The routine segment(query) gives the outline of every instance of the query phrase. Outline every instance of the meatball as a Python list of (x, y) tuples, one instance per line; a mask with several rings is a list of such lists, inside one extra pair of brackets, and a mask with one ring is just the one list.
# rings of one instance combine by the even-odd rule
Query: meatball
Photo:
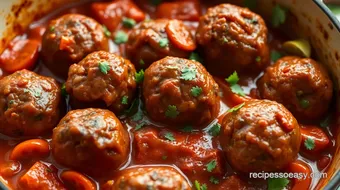
[(157, 189), (180, 190), (192, 190), (188, 182), (184, 176), (178, 171), (174, 168), (169, 166), (145, 166), (143, 167), (135, 167), (121, 171), (119, 175), (113, 180), (108, 181), (103, 188), (105, 190), (128, 189)]
[(43, 36), (41, 53), (44, 62), (50, 70), (61, 76), (66, 77), (68, 69), (71, 64), (79, 62), (82, 59), (88, 54), (95, 51), (101, 50), (108, 51), (109, 47), (108, 39), (105, 35), (102, 26), (96, 21), (91, 18), (87, 17), (83, 15), (75, 14), (67, 14), (49, 22), (48, 28)]
[(332, 82), (327, 72), (322, 66), (312, 59), (288, 56), (278, 60), (275, 64), (267, 68), (262, 78), (259, 80), (257, 85), (261, 96), (263, 98), (276, 101), (281, 103), (297, 117), (307, 119), (315, 119), (324, 115), (328, 108), (332, 98), (333, 88)]
[(58, 83), (52, 78), (40, 76), (33, 72), (26, 70), (20, 70), (0, 80), (0, 133), (10, 136), (16, 137), (23, 136), (38, 136), (52, 130), (58, 122), (60, 118), (60, 112), (61, 92)]
[(152, 64), (145, 72), (143, 84), (143, 95), (145, 103), (145, 108), (149, 115), (153, 120), (170, 124), (187, 125), (185, 124), (199, 125), (206, 124), (212, 120), (218, 115), (220, 106), (218, 91), (218, 86), (214, 79), (199, 62), (194, 61), (181, 58), (171, 57), (166, 57)]
[(129, 151), (129, 138), (127, 130), (122, 125), (116, 116), (111, 112), (107, 110), (90, 108), (88, 109), (70, 111), (60, 122), (57, 127), (53, 130), (52, 143), (52, 153), (56, 161), (59, 163), (91, 175), (99, 176), (106, 172), (110, 172), (117, 169), (126, 162)]
[(196, 40), (200, 50), (204, 56), (207, 69), (215, 75), (224, 76), (222, 77), (229, 76), (232, 72), (236, 71), (240, 73), (248, 71), (252, 72), (260, 70), (269, 64), (269, 50), (267, 42), (267, 29), (264, 20), (258, 15), (252, 12), (248, 9), (228, 4), (222, 4), (208, 9), (207, 13), (200, 18), (199, 24), (196, 35)]
[(134, 67), (129, 60), (124, 59), (124, 58), (114, 54), (102, 51), (98, 51), (90, 54), (77, 64), (74, 64), (70, 66), (68, 77), (66, 84), (66, 91), (71, 95), (71, 99), (74, 99), (83, 106), (85, 102), (92, 104), (98, 103), (99, 106), (101, 103), (115, 113), (119, 113), (124, 109), (128, 107), (130, 102), (133, 100), (135, 94), (136, 88), (135, 76), (136, 72)]
[(300, 147), (301, 137), (299, 125), (293, 115), (282, 105), (273, 101), (265, 100), (253, 100), (237, 106), (233, 110), (228, 112), (223, 119), (221, 126), (221, 132), (219, 137), (222, 148), (230, 164), (237, 170), (243, 172), (257, 172), (264, 171), (266, 172), (277, 171), (283, 168), (296, 159)]
[(152, 63), (167, 56), (173, 56), (178, 57), (185, 58), (189, 57), (190, 52), (196, 48), (195, 42), (189, 30), (184, 26), (183, 22), (178, 20), (158, 19), (159, 20), (145, 21), (138, 26), (133, 29), (129, 35), (126, 50), (127, 55), (137, 69), (147, 68)]

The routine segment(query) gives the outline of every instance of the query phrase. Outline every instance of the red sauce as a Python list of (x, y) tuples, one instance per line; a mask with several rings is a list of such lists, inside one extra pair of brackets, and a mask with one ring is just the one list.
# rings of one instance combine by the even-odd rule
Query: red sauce
[[(144, 134), (137, 137), (139, 141), (153, 143), (153, 151), (147, 152), (140, 147), (131, 151), (131, 158), (121, 169), (141, 163), (156, 164), (172, 164), (181, 165), (183, 161), (179, 158), (188, 158), (200, 160), (208, 159), (222, 153), (219, 144), (218, 139), (209, 135), (205, 129), (191, 133), (179, 132), (173, 132), (175, 137), (179, 139), (178, 141), (185, 146), (169, 145), (159, 139), (153, 139), (155, 135), (164, 133), (167, 129), (160, 125), (149, 120), (147, 116), (143, 116), (142, 121), (149, 123), (154, 123), (147, 126), (149, 129), (143, 132)], [(2, 178), (8, 186), (14, 189), (18, 188), (18, 179), (22, 176), (32, 167), (35, 162), (40, 160), (53, 165), (57, 168), (59, 179), (61, 174), (66, 168), (56, 163), (51, 155), (47, 157), (21, 161), (21, 166), (9, 159), (11, 153), (15, 146), (26, 139), (14, 139), (3, 136), (0, 136), (0, 165), (5, 166), (11, 165), (9, 170), (0, 170)], [(90, 8), (91, 3), (85, 4), (78, 4), (73, 7), (54, 12), (31, 24), (26, 33), (16, 37), (16, 39), (24, 39), (35, 40), (32, 43), (16, 44), (18, 53), (22, 51), (36, 51), (36, 42), (41, 42), (41, 37), (49, 20), (67, 13), (77, 13), (86, 15), (95, 18)], [(225, 166), (216, 166), (217, 169), (212, 173), (203, 172), (205, 165), (201, 166), (193, 166), (185, 171), (189, 180), (193, 182), (197, 180), (208, 185), (208, 189), (214, 189), (218, 187), (224, 188), (227, 182), (222, 182), (222, 179), (234, 175), (235, 173), (228, 164)], [(330, 140), (328, 147), (320, 153), (316, 154), (305, 153), (302, 148), (298, 160), (302, 161), (308, 165), (312, 170), (312, 172), (325, 172), (331, 161), (334, 153), (335, 141), (334, 136), (331, 131), (334, 126), (330, 125), (331, 126), (321, 129)], [(260, 77), (256, 75), (241, 76), (240, 83), (248, 97), (238, 97), (234, 95), (224, 97), (221, 101), (220, 117), (215, 119), (220, 120), (224, 113), (230, 108), (250, 98), (256, 97), (256, 80)], [(287, 38), (282, 34), (270, 29), (268, 38), (271, 50), (281, 51), (281, 45)], [(64, 80), (55, 76), (39, 59), (33, 70), (38, 74), (55, 78), (61, 83), (65, 82)], [(197, 12), (192, 12), (187, 15), (179, 11), (180, 17), (190, 21), (185, 22), (189, 27), (193, 29), (193, 34), (197, 24)], [(122, 123), (129, 131), (132, 138), (135, 134), (134, 127), (138, 124), (129, 117), (122, 115), (120, 119)], [(249, 180), (247, 175), (237, 174), (240, 178), (262, 189), (266, 189), (266, 182), (262, 180)], [(155, 9), (153, 6), (144, 4), (141, 8), (146, 12), (146, 18), (155, 18), (160, 12), (155, 13)], [(125, 56), (124, 45), (116, 45), (111, 39), (110, 44), (110, 51)], [(230, 90), (226, 82), (222, 79), (216, 78), (221, 90), (225, 94), (230, 94)], [(100, 178), (88, 178), (98, 185), (100, 185), (113, 176), (107, 176)], [(215, 185), (209, 181), (212, 176), (218, 176), (220, 181), (220, 185)], [(233, 178), (227, 184), (237, 187), (242, 186)], [(166, 9), (165, 5), (161, 8), (168, 10), (164, 14), (173, 17), (176, 12)], [(15, 55), (6, 55), (6, 49), (2, 56), (10, 56), (7, 58), (11, 63), (13, 58), (20, 59)], [(139, 18), (144, 16), (134, 10), (130, 10), (132, 15)], [(314, 178), (312, 180), (310, 188), (315, 187), (318, 181)], [(201, 3), (200, 6), (202, 13), (206, 10), (207, 5)], [(123, 29), (122, 26), (116, 23), (113, 27), (117, 29)], [(50, 142), (51, 136), (40, 137)], [(24, 61), (25, 66), (32, 66), (31, 62)], [(189, 3), (183, 3), (183, 6), (195, 6)], [(0, 76), (6, 76), (7, 72), (0, 72)], [(319, 127), (319, 122), (315, 122), (311, 124)], [(334, 116), (330, 123), (334, 124), (335, 119)], [(300, 121), (298, 122), (309, 124), (308, 122)], [(68, 110), (73, 109), (68, 105)], [(197, 146), (196, 150), (191, 148)], [(175, 153), (174, 149), (180, 152)], [(190, 170), (193, 174), (188, 174)], [(191, 49), (195, 47), (186, 47)], [(128, 32), (129, 29), (124, 29)], [(220, 163), (227, 163), (226, 161)]]

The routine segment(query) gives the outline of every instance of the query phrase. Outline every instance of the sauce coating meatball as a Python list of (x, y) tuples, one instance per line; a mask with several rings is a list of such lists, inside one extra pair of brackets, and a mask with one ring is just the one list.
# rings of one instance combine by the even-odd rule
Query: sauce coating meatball
[(111, 180), (106, 183), (103, 188), (105, 190), (128, 189), (136, 189), (145, 190), (150, 189), (161, 190), (159, 189), (166, 190), (191, 190), (191, 188), (187, 181), (179, 171), (172, 167), (168, 166), (145, 166), (143, 167), (136, 167), (128, 169), (121, 171), (119, 176), (115, 180)]
[(261, 97), (267, 99), (276, 101), (281, 103), (297, 117), (308, 119), (315, 119), (324, 115), (328, 108), (332, 98), (333, 88), (332, 82), (328, 74), (324, 68), (314, 60), (307, 58), (303, 58), (288, 56), (280, 59), (273, 65), (267, 68), (262, 78), (258, 82), (258, 87)]
[(239, 171), (244, 172), (258, 172), (263, 171), (268, 172), (280, 170), (296, 159), (300, 147), (301, 137), (299, 125), (291, 113), (282, 105), (273, 101), (265, 100), (254, 100), (245, 102), (244, 106), (239, 105), (241, 108), (233, 112), (227, 113), (223, 119), (221, 127), (220, 141), (221, 145), (230, 164)]
[(61, 76), (67, 76), (67, 72), (70, 65), (78, 62), (82, 59), (88, 54), (95, 51), (101, 50), (108, 51), (109, 47), (108, 40), (104, 34), (102, 26), (98, 22), (91, 18), (78, 14), (66, 14), (54, 20), (50, 21), (47, 29), (43, 36), (41, 53), (45, 64), (50, 68), (50, 70)]
[(167, 56), (173, 56), (178, 57), (185, 58), (189, 57), (190, 52), (196, 48), (195, 42), (190, 32), (184, 25), (182, 21), (176, 20), (160, 19), (156, 19), (158, 20), (145, 21), (138, 26), (133, 29), (129, 35), (126, 50), (127, 55), (137, 69), (146, 68), (155, 61), (163, 58)]
[(167, 57), (165, 58), (153, 63), (145, 72), (143, 86), (143, 95), (145, 103), (145, 108), (149, 115), (153, 120), (170, 124), (185, 124), (200, 125), (208, 123), (218, 115), (220, 105), (218, 93), (218, 86), (212, 77), (199, 62), (189, 60), (181, 58), (171, 57)]
[(264, 20), (258, 15), (252, 12), (248, 9), (229, 4), (222, 4), (208, 9), (207, 13), (200, 18), (199, 24), (196, 35), (196, 40), (205, 58), (207, 69), (215, 75), (224, 76), (222, 77), (229, 76), (233, 71), (241, 72), (252, 71), (250, 72), (258, 71), (266, 66), (269, 62), (269, 48), (267, 44), (267, 29)]
[(20, 137), (21, 136), (36, 136), (41, 135), (50, 130), (58, 123), (60, 113), (59, 109), (61, 96), (60, 87), (54, 79), (41, 76), (33, 72), (26, 70), (20, 70), (0, 80), (0, 133), (10, 136)]
[(77, 64), (74, 64), (70, 66), (68, 77), (66, 84), (66, 91), (72, 96), (71, 98), (81, 102), (80, 104), (89, 103), (105, 103), (105, 106), (115, 113), (120, 113), (123, 109), (127, 108), (132, 100), (133, 100), (136, 88), (135, 76), (136, 72), (134, 67), (129, 60), (114, 54), (102, 51), (98, 51), (90, 54)]
[(107, 110), (90, 108), (88, 109), (70, 111), (60, 122), (57, 127), (53, 130), (52, 143), (52, 152), (54, 157), (57, 162), (66, 166), (73, 168), (91, 175), (103, 175), (107, 172), (113, 171), (120, 167), (127, 159), (129, 148), (129, 138), (128, 134), (116, 116), (111, 112)]

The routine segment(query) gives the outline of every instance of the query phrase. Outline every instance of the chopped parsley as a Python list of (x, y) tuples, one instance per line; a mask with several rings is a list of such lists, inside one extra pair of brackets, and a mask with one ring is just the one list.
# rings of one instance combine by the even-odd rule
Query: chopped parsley
[(180, 131), (188, 133), (191, 133), (193, 131), (193, 127), (189, 125), (186, 126), (182, 129)]
[(289, 180), (286, 178), (269, 178), (268, 181), (268, 190), (282, 190), (289, 184)]
[(66, 97), (68, 94), (66, 90), (66, 85), (67, 84), (63, 83), (61, 89), (61, 93), (63, 97)]
[(140, 130), (143, 126), (144, 128), (145, 123), (143, 122), (141, 123), (137, 125), (136, 124), (135, 131)]
[(175, 139), (173, 135), (174, 134), (170, 132), (166, 132), (164, 135), (164, 139), (165, 138), (170, 141), (175, 141)]
[(211, 183), (217, 185), (215, 184), (219, 184), (219, 180), (216, 178), (212, 176), (211, 176), (209, 180)]
[(231, 85), (233, 85), (237, 84), (238, 80), (239, 82), (239, 78), (238, 75), (236, 71), (234, 71), (233, 74), (231, 74), (228, 78), (224, 79)]
[(111, 35), (111, 33), (105, 25), (102, 25), (104, 33), (106, 37), (110, 37)]
[(135, 79), (136, 83), (140, 83), (139, 84), (143, 82), (144, 78), (144, 71), (142, 68), (140, 71), (135, 74)]
[(127, 42), (128, 40), (128, 35), (123, 31), (118, 31), (115, 36), (114, 42), (117, 44), (122, 44)]
[(185, 67), (182, 71), (181, 70), (182, 74), (180, 78), (187, 81), (190, 80), (192, 80), (196, 78), (196, 70), (193, 68)]
[(51, 26), (50, 29), (51, 32), (54, 32), (55, 30), (55, 26)]
[(195, 97), (201, 96), (200, 95), (202, 92), (202, 88), (197, 86), (193, 87), (191, 89), (191, 95)]
[(259, 56), (257, 56), (255, 60), (257, 61), (255, 62), (261, 62), (261, 57)]
[(100, 62), (99, 64), (99, 68), (102, 73), (104, 74), (108, 74), (108, 72), (110, 69), (109, 63), (105, 61), (104, 62)]
[(299, 103), (301, 107), (305, 109), (309, 107), (310, 103), (308, 100), (304, 99), (302, 99), (302, 101), (301, 99)]
[(194, 184), (196, 189), (197, 190), (207, 190), (207, 185), (206, 184), (202, 184), (202, 185), (198, 182), (200, 181), (195, 180)]
[(168, 46), (169, 40), (166, 38), (162, 38), (161, 40), (160, 38), (159, 45), (161, 48), (166, 48), (164, 47)]
[(140, 111), (136, 113), (132, 118), (133, 121), (138, 121), (142, 119), (143, 117), (143, 113)]
[(123, 96), (121, 100), (121, 103), (125, 105), (129, 104), (128, 103), (128, 96)]
[(189, 57), (190, 60), (193, 60), (198, 62), (203, 63), (203, 59), (200, 57), (198, 53), (194, 52), (192, 52)]
[(215, 124), (210, 128), (208, 132), (209, 132), (210, 135), (214, 136), (218, 136), (220, 132), (221, 125), (218, 123)]
[(243, 90), (240, 85), (236, 84), (231, 86), (230, 87), (232, 92), (241, 96), (245, 96), (245, 92), (244, 94)]
[(271, 59), (274, 63), (275, 62), (283, 56), (277, 51), (273, 50), (272, 52), (271, 50)]
[(164, 154), (162, 157), (163, 160), (166, 160), (167, 158), (166, 154), (165, 156)]
[(272, 26), (274, 27), (278, 27), (285, 22), (286, 18), (286, 9), (283, 8), (279, 5), (277, 5), (273, 8), (272, 13)]
[(333, 116), (329, 115), (327, 117), (320, 122), (320, 126), (324, 128), (329, 126), (331, 121), (332, 117)]
[(140, 65), (144, 65), (145, 63), (143, 59), (142, 58), (139, 62)]
[(307, 138), (304, 143), (305, 146), (307, 150), (313, 150), (315, 147), (315, 142), (312, 138), (308, 137)]
[(135, 20), (130, 18), (124, 17), (122, 21), (124, 27), (128, 28), (132, 28), (136, 25), (136, 21)]
[(13, 100), (11, 100), (7, 103), (10, 105), (14, 104), (15, 101)]
[(250, 9), (255, 9), (257, 5), (257, 0), (243, 0), (243, 2), (244, 6)]
[(215, 160), (210, 161), (207, 165), (206, 164), (207, 170), (208, 172), (212, 172), (216, 167), (217, 165), (217, 161)]
[(177, 107), (174, 105), (169, 105), (166, 112), (165, 113), (166, 117), (171, 118), (176, 118), (179, 114), (178, 110), (177, 112)]
[(242, 108), (245, 104), (244, 102), (228, 110), (227, 112), (235, 112)]

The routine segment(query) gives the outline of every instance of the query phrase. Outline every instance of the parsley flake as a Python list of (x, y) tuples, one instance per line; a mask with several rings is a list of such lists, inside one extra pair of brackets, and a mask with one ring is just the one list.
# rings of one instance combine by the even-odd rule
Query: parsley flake
[(122, 21), (124, 27), (128, 28), (132, 28), (136, 25), (136, 21), (134, 19), (130, 18), (124, 17)]
[(166, 38), (162, 38), (161, 40), (160, 38), (159, 45), (161, 48), (166, 48), (164, 47), (168, 46), (169, 40)]
[(283, 189), (288, 185), (289, 181), (287, 178), (269, 178), (268, 181), (268, 190), (281, 190)]
[(114, 42), (117, 44), (122, 44), (127, 42), (128, 40), (128, 35), (123, 31), (118, 31), (115, 36)]
[(166, 154), (165, 156), (164, 154), (162, 157), (163, 160), (166, 160), (167, 158)]
[(137, 125), (136, 124), (135, 131), (140, 130), (143, 126), (144, 128), (145, 123), (143, 122), (141, 123)]
[(55, 26), (51, 26), (50, 29), (51, 32), (54, 32), (55, 30)]
[(111, 33), (105, 25), (102, 25), (103, 30), (106, 37), (110, 37), (111, 35)]
[(239, 79), (238, 75), (236, 71), (234, 71), (233, 74), (231, 74), (228, 78), (224, 79), (231, 85), (234, 85), (238, 83)]
[(181, 71), (182, 73), (182, 74), (180, 78), (181, 79), (188, 81), (188, 80), (192, 80), (196, 78), (196, 70), (193, 68), (186, 67)]
[(193, 60), (198, 62), (203, 63), (203, 59), (200, 57), (198, 53), (194, 52), (192, 52), (189, 57), (190, 60)]
[(309, 137), (308, 136), (306, 140), (305, 140), (304, 144), (307, 150), (313, 150), (315, 147), (315, 143), (314, 139), (313, 139)]
[(123, 96), (121, 100), (121, 103), (125, 105), (129, 104), (128, 103), (128, 96)]
[(193, 127), (189, 125), (187, 126), (186, 126), (182, 129), (180, 131), (188, 133), (191, 133), (193, 131)]
[(99, 64), (99, 68), (102, 73), (104, 74), (108, 74), (108, 72), (110, 69), (109, 63), (105, 61), (104, 62), (100, 62)]
[(136, 83), (140, 83), (139, 84), (143, 82), (144, 78), (144, 71), (142, 68), (140, 71), (135, 74), (135, 79)]
[(278, 27), (285, 22), (286, 18), (286, 9), (283, 8), (279, 5), (277, 5), (273, 8), (272, 13), (272, 23), (273, 27)]
[(215, 124), (210, 128), (208, 132), (209, 132), (210, 135), (214, 136), (218, 136), (220, 132), (221, 125), (218, 123)]
[(143, 117), (143, 113), (140, 111), (136, 113), (132, 118), (133, 121), (138, 121), (142, 119)]
[(173, 135), (174, 134), (170, 132), (166, 132), (168, 133), (165, 133), (164, 138), (165, 138), (170, 141), (175, 141), (175, 139)]
[(301, 107), (305, 109), (309, 107), (310, 103), (308, 100), (304, 99), (302, 99), (302, 101), (301, 99), (299, 103)]
[(207, 188), (206, 184), (202, 184), (202, 186), (196, 179), (194, 183), (196, 190), (207, 190)]
[(144, 65), (145, 63), (143, 59), (142, 58), (139, 62), (140, 65)]
[(217, 185), (215, 184), (219, 184), (219, 180), (216, 178), (212, 176), (211, 176), (209, 180), (211, 183)]
[(212, 172), (216, 167), (217, 165), (217, 161), (215, 160), (210, 161), (207, 165), (206, 164), (207, 170), (208, 172)]
[(166, 112), (165, 113), (166, 117), (172, 118), (176, 118), (179, 114), (178, 110), (177, 112), (177, 107), (174, 105), (169, 105)]
[(255, 60), (256, 62), (260, 62), (261, 61), (261, 57), (259, 56), (257, 56)]
[(275, 62), (283, 56), (277, 51), (273, 50), (272, 52), (271, 50), (271, 59), (274, 63)]
[(197, 86), (193, 87), (191, 89), (191, 95), (195, 97), (201, 96), (200, 95), (202, 92), (202, 88)]
[(235, 112), (242, 108), (245, 104), (244, 101), (243, 103), (236, 106), (228, 110), (227, 112)]
[(244, 94), (243, 90), (240, 85), (236, 84), (231, 86), (230, 87), (232, 92), (241, 96), (245, 96), (245, 92)]
[(64, 82), (61, 88), (61, 93), (63, 97), (66, 97), (68, 94), (66, 90), (66, 85)]

